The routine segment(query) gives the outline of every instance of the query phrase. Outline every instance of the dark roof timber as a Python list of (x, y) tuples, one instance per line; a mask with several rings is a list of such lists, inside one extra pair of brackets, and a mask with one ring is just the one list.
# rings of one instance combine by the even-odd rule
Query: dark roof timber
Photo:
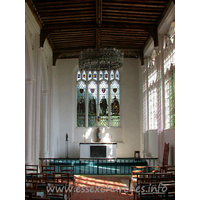
[(172, 0), (103, 0), (70, 0), (66, 1), (62, 0), (26, 0), (27, 3), (41, 29), (40, 36), (40, 47), (43, 47), (45, 40), (47, 39), (53, 51), (53, 65), (55, 65), (57, 59), (68, 58), (77, 58), (81, 50), (88, 48), (100, 48), (102, 47), (123, 49), (124, 53), (124, 57), (141, 58), (141, 64), (143, 64), (143, 51), (150, 38), (152, 37), (154, 41), (154, 46), (158, 46), (158, 37), (157, 28), (171, 3), (176, 1)]

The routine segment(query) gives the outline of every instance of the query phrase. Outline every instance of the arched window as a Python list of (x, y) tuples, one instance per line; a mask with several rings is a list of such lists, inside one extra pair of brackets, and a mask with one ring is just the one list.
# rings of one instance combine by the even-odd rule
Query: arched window
[(165, 36), (164, 37), (164, 45), (163, 47), (164, 51), (163, 56), (164, 54), (164, 84), (165, 110), (165, 129), (174, 128), (175, 126), (175, 22), (172, 22), (169, 30), (167, 35)]
[(158, 127), (158, 119), (157, 115), (158, 111), (158, 91), (157, 87), (158, 75), (157, 67), (155, 62), (156, 58), (156, 52), (157, 51), (153, 50), (151, 58), (148, 64), (148, 87), (149, 111), (149, 128), (150, 130), (157, 129)]
[(99, 123), (101, 127), (120, 127), (120, 74), (118, 70), (114, 71), (115, 70), (107, 71), (108, 70), (102, 71), (78, 71), (77, 74), (77, 127), (97, 127), (97, 117), (100, 116), (100, 121)]
[[(85, 107), (86, 91), (86, 86), (85, 82), (80, 79), (80, 80), (77, 85), (77, 126), (80, 127), (84, 127), (85, 125)], [(78, 77), (77, 79), (79, 78), (79, 74), (78, 73)]]

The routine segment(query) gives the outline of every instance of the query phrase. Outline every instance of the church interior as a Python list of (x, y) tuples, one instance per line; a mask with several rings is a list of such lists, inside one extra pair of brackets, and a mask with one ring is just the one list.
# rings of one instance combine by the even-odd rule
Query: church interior
[[(107, 0), (25, 0), (25, 143), (26, 189), (26, 199), (34, 199), (34, 193), (30, 192), (29, 181), (33, 181), (32, 186), (35, 190), (33, 180), (42, 180), (49, 180), (45, 170), (50, 169), (51, 178), (59, 184), (66, 184), (61, 180), (64, 178), (77, 187), (81, 186), (86, 179), (95, 182), (99, 177), (103, 177), (102, 181), (109, 184), (114, 180), (123, 186), (124, 180), (127, 185), (155, 184), (154, 179), (164, 184), (168, 190), (162, 193), (157, 192), (143, 193), (135, 191), (112, 193), (105, 193), (100, 196), (82, 196), (83, 199), (101, 199), (112, 198), (104, 195), (116, 195), (115, 199), (146, 199), (148, 194), (150, 199), (175, 199), (175, 0), (128, 0), (124, 1), (120, 0), (111, 1)], [(82, 199), (79, 193), (73, 194), (66, 192), (64, 199)], [(46, 199), (53, 199), (53, 194), (46, 193)], [(67, 166), (72, 166), (72, 171), (63, 168)], [(62, 193), (58, 199), (62, 199)], [(61, 174), (56, 176), (56, 172)]]

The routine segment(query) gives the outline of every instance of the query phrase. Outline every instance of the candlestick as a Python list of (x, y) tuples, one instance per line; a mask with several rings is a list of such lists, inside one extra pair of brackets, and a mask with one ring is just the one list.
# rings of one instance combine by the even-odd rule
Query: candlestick
[(84, 142), (86, 142), (86, 133), (84, 133)]

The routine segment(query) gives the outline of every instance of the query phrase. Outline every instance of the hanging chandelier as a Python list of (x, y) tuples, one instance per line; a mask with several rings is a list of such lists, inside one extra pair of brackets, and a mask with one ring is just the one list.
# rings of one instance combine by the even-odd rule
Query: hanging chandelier
[(104, 48), (100, 48), (102, 49), (88, 49), (81, 51), (79, 58), (79, 68), (83, 70), (115, 70), (123, 66), (123, 52), (115, 48), (109, 48), (111, 49)]

